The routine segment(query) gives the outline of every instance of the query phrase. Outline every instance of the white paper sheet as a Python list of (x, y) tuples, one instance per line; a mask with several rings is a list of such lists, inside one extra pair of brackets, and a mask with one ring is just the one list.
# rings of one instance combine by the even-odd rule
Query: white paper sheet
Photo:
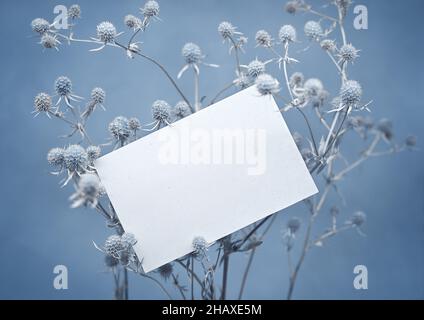
[[(200, 235), (210, 243), (291, 205), (316, 193), (317, 189), (310, 175), (273, 98), (269, 96), (260, 96), (255, 87), (250, 87), (192, 115), (108, 154), (97, 160), (95, 164), (102, 182), (126, 232), (133, 233), (138, 240), (135, 250), (146, 273), (193, 251), (192, 240)], [(225, 151), (233, 151), (232, 155)]]

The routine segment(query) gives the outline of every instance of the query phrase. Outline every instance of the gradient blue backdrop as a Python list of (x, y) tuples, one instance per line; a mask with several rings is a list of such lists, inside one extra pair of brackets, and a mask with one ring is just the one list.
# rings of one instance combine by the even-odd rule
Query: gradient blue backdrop
[[(87, 96), (94, 86), (101, 86), (107, 90), (107, 112), (97, 112), (89, 128), (97, 142), (104, 142), (107, 136), (107, 123), (116, 115), (139, 116), (145, 123), (150, 122), (150, 103), (159, 98), (175, 103), (178, 97), (160, 72), (144, 61), (130, 61), (118, 50), (111, 48), (95, 54), (88, 52), (89, 45), (62, 46), (61, 52), (43, 51), (30, 29), (31, 19), (38, 17), (53, 18), (53, 7), (57, 4), (71, 5), (69, 1), (9, 1), (0, 1), (1, 72), (0, 83), (1, 190), (0, 229), (0, 298), (59, 299), (108, 299), (112, 297), (112, 277), (105, 272), (102, 255), (92, 247), (92, 240), (102, 243), (109, 233), (102, 218), (89, 209), (70, 210), (68, 204), (71, 187), (60, 190), (58, 178), (50, 175), (45, 156), (50, 147), (65, 144), (57, 137), (67, 132), (61, 123), (42, 117), (33, 119), (31, 114), (33, 97), (40, 91), (51, 91), (56, 76), (67, 75), (73, 80), (75, 93)], [(423, 159), (422, 151), (407, 152), (387, 158), (373, 159), (340, 184), (348, 204), (342, 208), (342, 218), (346, 218), (354, 211), (360, 209), (368, 213), (365, 239), (352, 231), (333, 239), (324, 247), (311, 251), (302, 269), (294, 297), (310, 299), (344, 298), (349, 299), (424, 298), (424, 275)], [(423, 75), (422, 54), (424, 47), (419, 27), (422, 18), (424, 3), (420, 0), (409, 1), (357, 0), (369, 8), (369, 31), (356, 31), (352, 26), (353, 14), (349, 14), (347, 28), (349, 39), (363, 51), (352, 69), (352, 76), (363, 84), (366, 99), (373, 99), (373, 117), (389, 117), (395, 122), (396, 138), (401, 139), (412, 133), (423, 139)], [(304, 15), (290, 16), (283, 11), (284, 1), (257, 1), (235, 0), (227, 1), (161, 0), (161, 22), (154, 23), (143, 38), (143, 51), (162, 61), (175, 76), (183, 63), (180, 53), (181, 46), (189, 40), (198, 43), (207, 55), (206, 62), (221, 64), (221, 69), (202, 69), (202, 93), (210, 97), (233, 78), (233, 61), (215, 29), (221, 20), (230, 20), (249, 37), (248, 53), (242, 57), (245, 64), (256, 56), (264, 60), (269, 56), (262, 48), (254, 48), (253, 37), (258, 29), (265, 28), (275, 35), (282, 24), (291, 23), (301, 32), (303, 23), (310, 18)], [(258, 251), (246, 292), (245, 298), (283, 298), (287, 289), (287, 263), (283, 250), (280, 230), (290, 215), (307, 216), (304, 206), (299, 204), (281, 214), (265, 245)], [(78, 22), (76, 33), (82, 37), (93, 36), (98, 23), (107, 19), (124, 31), (123, 16), (129, 13), (136, 13), (143, 1), (82, 1), (83, 19)], [(298, 69), (308, 75), (321, 77), (332, 94), (337, 92), (338, 81), (334, 68), (319, 48), (295, 55), (302, 61)], [(163, 298), (162, 293), (151, 283), (131, 274), (130, 296), (136, 298)], [(364, 263), (369, 269), (369, 291), (355, 291), (352, 285), (353, 266)], [(69, 290), (57, 291), (53, 289), (53, 266), (64, 263), (69, 269)], [(230, 289), (230, 296), (237, 293), (240, 271), (247, 259), (240, 254), (230, 267), (235, 273)], [(303, 123), (296, 113), (286, 117), (291, 130), (304, 130)], [(344, 149), (345, 155), (354, 156), (358, 150), (357, 140), (351, 139)], [(327, 206), (316, 230), (326, 227), (329, 219)], [(186, 75), (181, 84), (190, 95), (193, 83)], [(303, 43), (296, 45), (298, 51), (306, 46), (303, 36)], [(340, 201), (334, 196), (332, 204)]]

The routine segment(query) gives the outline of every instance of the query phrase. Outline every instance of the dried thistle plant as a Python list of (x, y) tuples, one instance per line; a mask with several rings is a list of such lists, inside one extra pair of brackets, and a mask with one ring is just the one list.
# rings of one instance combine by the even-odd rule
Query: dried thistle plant
[[(156, 283), (168, 298), (172, 298), (168, 286), (174, 286), (181, 299), (226, 299), (230, 259), (233, 254), (248, 253), (248, 258), (237, 298), (242, 299), (255, 253), (276, 220), (276, 213), (253, 225), (219, 240), (211, 248), (201, 236), (193, 238), (193, 253), (159, 268), (156, 273), (145, 274), (133, 249), (137, 239), (125, 233), (97, 175), (94, 160), (101, 155), (101, 148), (119, 148), (139, 138), (141, 133), (160, 129), (217, 101), (230, 89), (240, 90), (255, 84), (261, 94), (274, 96), (281, 104), (281, 112), (298, 112), (305, 122), (307, 130), (304, 136), (296, 132), (293, 137), (311, 173), (319, 176), (323, 182), (321, 193), (304, 201), (309, 214), (307, 222), (292, 216), (283, 229), (282, 238), (289, 266), (287, 299), (291, 299), (301, 267), (309, 250), (322, 245), (331, 238), (344, 231), (352, 229), (363, 235), (362, 227), (366, 220), (366, 214), (360, 211), (340, 222), (340, 210), (334, 202), (330, 214), (329, 227), (321, 233), (313, 231), (314, 223), (327, 201), (331, 193), (341, 196), (337, 183), (368, 159), (415, 149), (416, 137), (407, 137), (403, 143), (395, 143), (392, 123), (384, 119), (376, 122), (369, 117), (370, 102), (364, 101), (363, 94), (366, 90), (357, 79), (351, 79), (348, 72), (353, 62), (359, 58), (359, 50), (349, 42), (344, 27), (345, 17), (351, 1), (330, 1), (338, 14), (334, 17), (317, 11), (303, 0), (288, 1), (285, 8), (288, 13), (305, 12), (320, 20), (309, 20), (302, 29), (310, 46), (319, 46), (334, 65), (334, 76), (340, 78), (340, 90), (331, 95), (319, 78), (305, 78), (303, 74), (296, 71), (289, 73), (289, 65), (293, 70), (300, 61), (293, 57), (290, 50), (299, 40), (300, 36), (293, 25), (281, 26), (275, 38), (265, 30), (258, 30), (254, 37), (258, 52), (269, 56), (243, 64), (241, 60), (248, 40), (234, 25), (226, 21), (220, 23), (217, 29), (235, 62), (235, 79), (221, 90), (207, 103), (199, 97), (200, 65), (219, 66), (205, 63), (201, 47), (188, 41), (181, 50), (184, 64), (177, 78), (192, 68), (194, 79), (194, 97), (191, 102), (180, 88), (177, 82), (160, 62), (144, 53), (136, 39), (149, 29), (149, 25), (159, 19), (160, 6), (155, 0), (146, 2), (137, 14), (124, 16), (123, 25), (129, 29), (130, 35), (127, 41), (112, 23), (105, 21), (93, 29), (93, 36), (85, 39), (75, 38), (73, 31), (77, 20), (81, 15), (80, 5), (73, 5), (67, 11), (73, 24), (67, 35), (55, 29), (55, 25), (42, 18), (33, 19), (31, 29), (38, 35), (43, 48), (59, 50), (63, 43), (88, 45), (93, 53), (108, 49), (122, 49), (130, 59), (140, 58), (156, 65), (170, 82), (181, 99), (174, 107), (160, 99), (152, 104), (152, 122), (142, 125), (137, 118), (117, 117), (109, 123), (110, 138), (108, 143), (96, 145), (88, 134), (88, 124), (99, 108), (105, 109), (106, 91), (98, 87), (93, 89), (82, 112), (80, 107), (83, 98), (74, 93), (72, 82), (68, 77), (62, 76), (55, 80), (55, 96), (41, 91), (34, 99), (34, 115), (43, 114), (61, 121), (71, 129), (66, 138), (79, 134), (81, 138), (78, 144), (52, 148), (48, 153), (47, 160), (54, 169), (53, 174), (62, 176), (62, 185), (73, 184), (76, 190), (70, 197), (72, 207), (86, 206), (94, 209), (106, 219), (108, 225), (115, 233), (106, 240), (103, 246), (94, 246), (105, 254), (105, 264), (115, 278), (115, 299), (128, 299), (128, 270)], [(343, 137), (352, 133), (363, 141), (364, 146), (357, 159), (347, 161), (343, 155)], [(272, 76), (265, 70), (272, 62), (278, 66), (279, 74)], [(301, 246), (300, 255), (294, 258), (292, 249), (296, 244)], [(305, 223), (306, 229), (303, 239), (299, 239), (299, 230)], [(319, 122), (320, 130), (312, 130), (312, 121)], [(341, 36), (336, 40), (337, 29)]]

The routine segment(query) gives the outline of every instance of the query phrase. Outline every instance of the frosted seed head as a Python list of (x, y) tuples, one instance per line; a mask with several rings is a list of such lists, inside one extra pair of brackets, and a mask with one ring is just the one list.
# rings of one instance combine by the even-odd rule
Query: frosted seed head
[(304, 77), (303, 73), (299, 72), (295, 72), (290, 76), (289, 83), (292, 89), (293, 88), (298, 87), (302, 87), (304, 82)]
[(256, 79), (259, 75), (264, 73), (266, 70), (266, 68), (265, 63), (257, 59), (255, 59), (248, 64), (247, 68), (247, 72), (248, 76), (252, 78), (252, 79)]
[(91, 92), (91, 100), (96, 103), (101, 104), (103, 104), (105, 100), (106, 94), (104, 90), (102, 88), (96, 87)]
[(206, 254), (207, 248), (207, 244), (206, 240), (202, 237), (198, 236), (199, 237), (195, 237), (192, 242), (193, 253), (197, 256), (203, 256)]
[(143, 15), (147, 17), (154, 17), (159, 15), (160, 9), (158, 2), (151, 0), (145, 3), (144, 7), (140, 9)]
[(108, 128), (110, 132), (116, 140), (125, 141), (130, 135), (131, 131), (129, 125), (129, 121), (126, 117), (120, 116), (118, 116), (110, 123)]
[(271, 47), (272, 45), (272, 38), (268, 32), (264, 30), (260, 30), (256, 32), (255, 38), (257, 45), (265, 47)]
[(228, 39), (234, 36), (236, 29), (230, 22), (224, 21), (220, 23), (218, 27), (218, 31), (220, 34), (224, 39)]
[(323, 35), (323, 31), (319, 22), (313, 21), (309, 21), (305, 23), (304, 29), (305, 35), (312, 40), (314, 40), (318, 39)]
[(340, 96), (342, 103), (346, 106), (355, 106), (360, 102), (362, 95), (362, 88), (360, 84), (356, 81), (354, 80), (348, 80), (343, 84), (341, 89), (340, 92)]
[(40, 43), (44, 48), (49, 49), (57, 48), (59, 42), (55, 36), (48, 33), (44, 33), (41, 38)]
[(290, 14), (295, 14), (297, 12), (298, 8), (298, 1), (288, 1), (285, 6), (285, 11)]
[(100, 181), (97, 175), (91, 173), (82, 174), (78, 182), (78, 192), (82, 195), (88, 198), (93, 199), (98, 197), (100, 188)]
[(301, 224), (301, 220), (299, 218), (295, 217), (292, 217), (287, 223), (287, 227), (289, 231), (293, 234), (295, 234), (300, 228)]
[(160, 275), (164, 280), (168, 280), (171, 275), (172, 275), (173, 271), (173, 265), (170, 263), (168, 263), (158, 268), (158, 271)]
[(320, 42), (321, 49), (332, 52), (335, 51), (336, 47), (336, 46), (333, 40), (327, 39), (325, 39)]
[(202, 53), (200, 47), (197, 45), (193, 43), (187, 43), (183, 46), (182, 51), (182, 55), (187, 63), (190, 64), (194, 64), (199, 63), (202, 57)]
[(258, 90), (261, 95), (265, 95), (277, 93), (280, 89), (278, 80), (277, 80), (270, 75), (268, 74), (262, 74), (257, 77), (257, 78), (255, 82)]
[(184, 101), (180, 101), (175, 105), (174, 110), (174, 115), (179, 119), (183, 118), (191, 114), (192, 113), (190, 108), (188, 104)]
[(64, 154), (65, 150), (62, 148), (54, 148), (50, 150), (47, 155), (47, 160), (49, 164), (55, 167), (62, 167), (64, 164)]
[(358, 50), (351, 44), (348, 44), (344, 45), (340, 48), (338, 56), (339, 56), (341, 61), (344, 62), (352, 62), (359, 56), (358, 54)]
[(64, 156), (64, 160), (65, 166), (67, 169), (71, 171), (75, 171), (86, 168), (88, 164), (88, 156), (84, 148), (79, 145), (70, 145), (65, 149)]
[(310, 78), (304, 83), (304, 87), (306, 95), (311, 98), (318, 98), (319, 95), (324, 88), (323, 84), (322, 83), (319, 79), (315, 78)]
[(75, 5), (71, 5), (68, 9), (68, 17), (72, 19), (76, 19), (81, 17), (81, 9), (79, 5), (77, 4), (73, 4)]
[(296, 41), (296, 32), (295, 28), (291, 25), (285, 25), (281, 27), (279, 31), (279, 37), (280, 41), (284, 43)]
[(104, 247), (105, 250), (107, 254), (116, 259), (120, 259), (121, 252), (125, 249), (122, 243), (121, 238), (119, 235), (110, 235), (105, 242)]
[(91, 145), (86, 148), (86, 151), (90, 162), (92, 162), (98, 158), (100, 157), (101, 153), (101, 149), (99, 146)]
[(32, 19), (31, 26), (32, 30), (37, 33), (41, 35), (45, 34), (50, 29), (50, 25), (48, 21), (42, 18), (37, 18), (33, 20)]
[(129, 119), (129, 126), (130, 130), (135, 131), (140, 129), (141, 128), (141, 124), (138, 118), (134, 117), (133, 117)]
[(42, 93), (37, 94), (35, 98), (34, 99), (34, 106), (35, 112), (48, 112), (51, 110), (52, 106), (52, 99), (50, 95), (46, 93), (42, 92)]
[(97, 35), (98, 39), (106, 44), (107, 43), (112, 43), (116, 37), (117, 33), (115, 26), (110, 22), (106, 21), (100, 23), (97, 27)]
[(361, 211), (357, 211), (359, 212), (356, 212), (352, 215), (351, 220), (350, 220), (353, 225), (358, 227), (362, 225), (366, 222), (367, 217), (365, 213)]
[(55, 82), (55, 89), (56, 93), (60, 96), (68, 96), (72, 91), (72, 83), (70, 79), (68, 77), (64, 76), (61, 76), (57, 78)]
[(124, 22), (126, 26), (133, 29), (137, 29), (141, 27), (142, 23), (142, 21), (137, 17), (133, 15), (129, 14), (124, 17)]
[(171, 110), (170, 106), (166, 101), (162, 100), (156, 100), (152, 105), (152, 113), (153, 119), (159, 121), (163, 122), (166, 121), (170, 121), (171, 114)]

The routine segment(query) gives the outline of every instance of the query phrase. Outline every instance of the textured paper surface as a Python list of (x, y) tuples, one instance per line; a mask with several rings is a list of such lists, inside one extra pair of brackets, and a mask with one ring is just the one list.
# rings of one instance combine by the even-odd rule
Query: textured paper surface
[[(255, 87), (250, 87), (192, 115), (102, 157), (96, 161), (96, 168), (109, 197), (126, 232), (133, 233), (138, 240), (135, 250), (146, 273), (193, 251), (192, 240), (198, 236), (202, 236), (210, 243), (308, 197), (316, 193), (317, 189), (310, 175), (273, 98), (269, 96), (260, 96)], [(213, 134), (222, 129), (229, 130), (260, 131), (265, 134), (265, 160), (257, 171), (251, 163), (198, 163), (192, 159), (178, 160), (182, 163), (164, 163), (162, 157), (165, 143), (163, 137), (169, 135), (184, 137), (184, 132), (201, 132), (203, 137)]]

